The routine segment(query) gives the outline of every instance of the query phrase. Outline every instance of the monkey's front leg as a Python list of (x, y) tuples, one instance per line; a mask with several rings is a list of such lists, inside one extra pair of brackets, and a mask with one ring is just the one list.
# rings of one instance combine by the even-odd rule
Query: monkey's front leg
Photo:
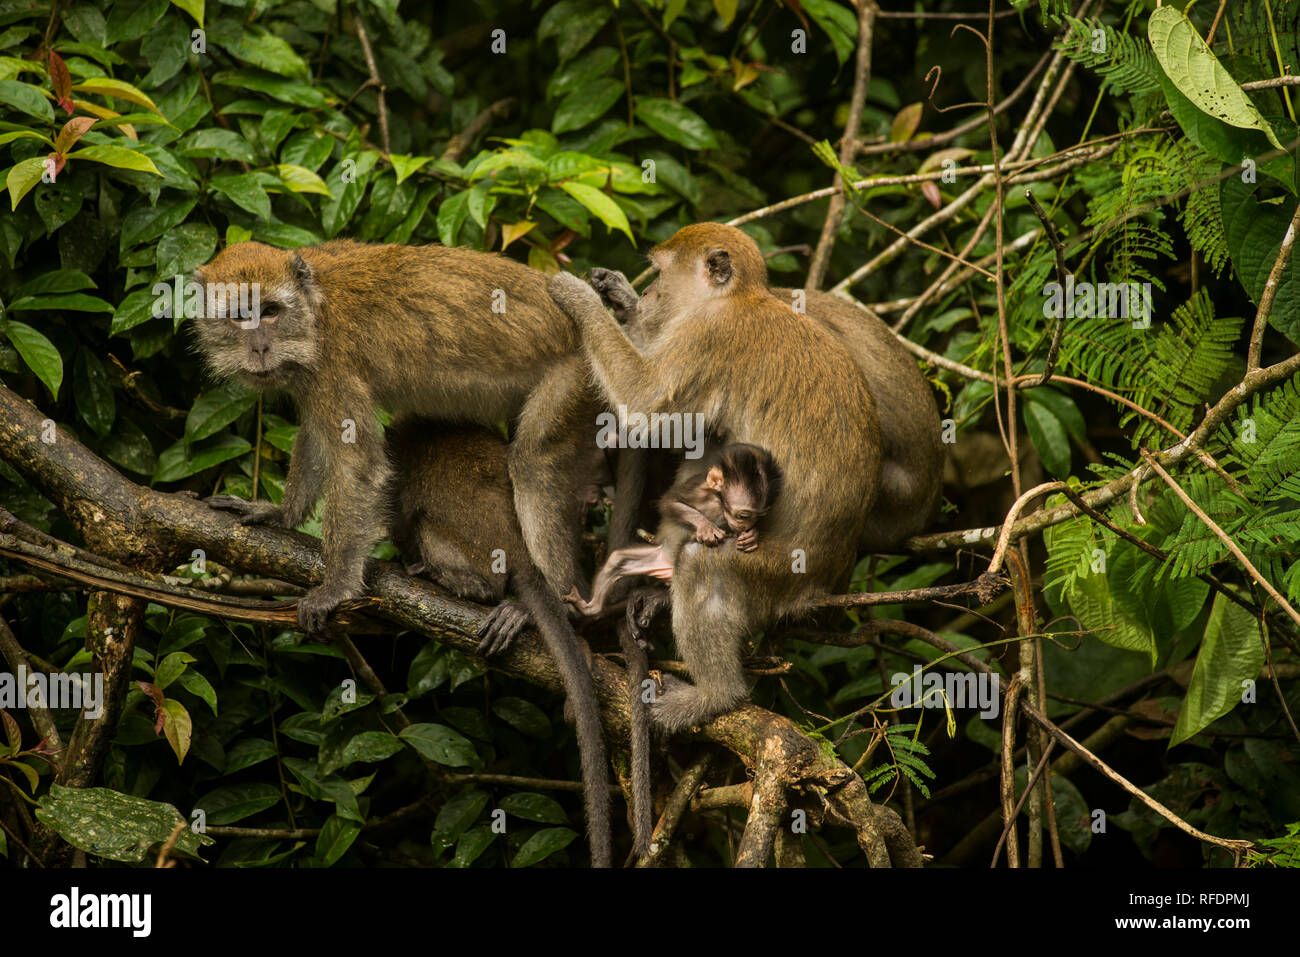
[(648, 412), (660, 408), (663, 388), (655, 379), (650, 365), (628, 338), (624, 330), (604, 307), (598, 293), (573, 274), (561, 272), (553, 276), (548, 287), (551, 297), (578, 325), (582, 334), (584, 349), (603, 391), (612, 405), (623, 405), (633, 410)]
[(304, 521), (320, 497), (323, 486), (326, 464), (321, 444), (305, 426), (299, 428), (294, 440), (281, 506), (266, 502), (250, 502), (234, 495), (214, 495), (205, 500), (211, 507), (235, 512), (241, 516), (241, 524), (293, 528)]
[(355, 442), (339, 441), (331, 448), (322, 531), (325, 571), (321, 584), (310, 590), (298, 601), (299, 626), (310, 634), (321, 633), (330, 615), (339, 604), (363, 595), (365, 563), (371, 548), (384, 536), (387, 512), (387, 489), (391, 471), (375, 422), (357, 422)]

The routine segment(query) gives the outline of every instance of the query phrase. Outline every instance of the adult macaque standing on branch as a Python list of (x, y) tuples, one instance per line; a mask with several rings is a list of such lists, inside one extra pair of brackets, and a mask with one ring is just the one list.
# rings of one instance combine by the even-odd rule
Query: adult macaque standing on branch
[(586, 374), (574, 328), (547, 295), (544, 274), (497, 255), (437, 246), (414, 247), (336, 241), (291, 252), (252, 242), (230, 246), (195, 274), (206, 290), (254, 290), (255, 315), (208, 309), (196, 323), (200, 350), (213, 372), (263, 390), (283, 390), (293, 395), (301, 417), (281, 506), (248, 503), (232, 496), (218, 496), (212, 504), (242, 512), (245, 522), (293, 527), (302, 522), (323, 493), (327, 499), (323, 518), (324, 580), (299, 601), (299, 623), (307, 632), (319, 632), (338, 603), (362, 595), (365, 558), (386, 529), (389, 467), (375, 407), (442, 420), (489, 424), (518, 420), (510, 452), (518, 516), (534, 560), (558, 595), (582, 582), (578, 545), (584, 511), (574, 477), (584, 448), (591, 445), (592, 394), (571, 387)]
[(703, 722), (735, 706), (749, 691), (740, 662), (742, 638), (778, 617), (807, 609), (819, 594), (845, 581), (879, 485), (881, 461), (877, 412), (862, 372), (840, 339), (769, 292), (764, 260), (754, 241), (737, 229), (709, 223), (684, 228), (650, 253), (661, 275), (637, 306), (638, 321), (646, 336), (641, 352), (603, 306), (599, 295), (577, 277), (561, 273), (551, 279), (550, 293), (577, 323), (598, 384), (612, 404), (637, 412), (703, 412), (706, 423), (734, 440), (767, 448), (784, 471), (784, 487), (769, 516), (763, 547), (751, 552), (739, 552), (730, 541), (714, 548), (690, 541), (680, 551), (672, 580), (673, 634), (695, 684), (670, 681), (651, 707), (652, 719), (670, 732)]

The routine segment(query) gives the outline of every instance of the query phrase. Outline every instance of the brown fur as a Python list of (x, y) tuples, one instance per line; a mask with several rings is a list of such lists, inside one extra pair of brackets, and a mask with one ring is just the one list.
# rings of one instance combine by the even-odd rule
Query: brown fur
[[(671, 731), (707, 720), (737, 704), (748, 692), (739, 659), (742, 638), (779, 617), (806, 609), (818, 594), (844, 582), (880, 483), (880, 438), (877, 411), (860, 368), (838, 337), (770, 294), (761, 253), (748, 236), (729, 227), (709, 223), (686, 227), (650, 253), (661, 274), (637, 306), (637, 317), (646, 339), (643, 353), (636, 348), (590, 287), (564, 273), (551, 279), (551, 295), (579, 324), (596, 380), (610, 402), (637, 411), (704, 412), (707, 425), (724, 430), (731, 440), (766, 447), (785, 472), (784, 490), (769, 514), (763, 548), (742, 554), (729, 541), (712, 548), (689, 542), (682, 549), (672, 578), (673, 634), (695, 684), (672, 683), (651, 708), (654, 719)], [(793, 569), (799, 555), (807, 565), (803, 572)]]
[[(216, 315), (197, 320), (198, 346), (216, 375), (238, 378), (259, 389), (285, 389), (297, 402), (301, 426), (294, 448), (282, 506), (250, 505), (223, 496), (216, 504), (244, 511), (247, 521), (297, 526), (323, 493), (327, 500), (322, 529), (326, 566), (324, 581), (300, 601), (300, 623), (307, 631), (318, 632), (337, 603), (362, 594), (365, 557), (385, 527), (384, 507), (388, 470), (375, 410), (486, 424), (517, 420), (510, 470), (526, 479), (515, 483), (516, 506), (531, 553), (553, 588), (561, 594), (582, 581), (577, 552), (583, 512), (574, 479), (595, 411), (592, 395), (570, 385), (583, 374), (574, 326), (549, 300), (544, 274), (500, 256), (463, 249), (366, 244), (340, 240), (291, 252), (252, 242), (229, 247), (196, 273), (199, 283), (260, 283), (262, 305), (278, 304), (279, 314), (253, 328)], [(505, 291), (504, 312), (493, 311), (494, 290)], [(343, 441), (345, 421), (355, 424), (355, 442)]]
[(500, 653), (529, 623), (536, 626), (558, 667), (574, 717), (580, 751), (588, 831), (593, 867), (610, 867), (611, 849), (607, 763), (591, 675), (583, 643), (576, 637), (563, 605), (545, 583), (528, 554), (516, 516), (505, 441), (487, 429), (441, 425), (427, 420), (410, 418), (395, 424), (387, 436), (394, 466), (393, 492), (395, 503), (392, 538), (405, 560), (421, 566), (433, 579), (461, 597), (479, 601), (502, 601), (508, 582), (522, 601), (501, 604), (482, 629), (481, 653)]

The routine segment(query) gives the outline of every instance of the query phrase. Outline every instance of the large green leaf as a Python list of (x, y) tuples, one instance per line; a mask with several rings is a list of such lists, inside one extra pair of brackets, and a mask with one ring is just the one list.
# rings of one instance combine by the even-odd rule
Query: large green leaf
[(215, 434), (235, 420), (256, 403), (257, 394), (235, 383), (224, 383), (202, 393), (194, 403), (186, 419), (185, 431), (187, 442), (198, 442)]
[(439, 764), (450, 766), (481, 767), (482, 761), (471, 742), (457, 732), (442, 725), (426, 723), (409, 725), (400, 732), (400, 737), (425, 757)]
[(47, 387), (53, 396), (57, 398), (63, 375), (63, 365), (62, 358), (55, 346), (40, 332), (28, 325), (11, 320), (3, 322), (3, 330), (9, 340), (27, 365)]
[(1188, 739), (1241, 703), (1244, 682), (1258, 678), (1266, 659), (1258, 624), (1251, 613), (1222, 595), (1216, 595), (1187, 691), (1168, 745), (1174, 746)]
[(618, 230), (626, 234), (630, 241), (635, 242), (630, 230), (630, 225), (622, 209), (608, 195), (597, 189), (586, 185), (570, 181), (560, 184), (561, 188), (608, 226), (612, 230)]
[[(1256, 195), (1260, 184), (1244, 184), (1239, 177), (1229, 177), (1223, 181), (1220, 191), (1220, 206), (1228, 249), (1237, 275), (1252, 301), (1259, 302), (1297, 204), (1297, 198), (1288, 197), (1285, 202), (1261, 203)], [(1274, 299), (1269, 321), (1277, 329), (1293, 341), (1300, 341), (1300, 266), (1294, 253), (1283, 273)]]
[(637, 96), (634, 101), (636, 117), (663, 137), (695, 150), (718, 148), (719, 144), (709, 124), (698, 114), (687, 107), (666, 98), (643, 96)]
[(1238, 84), (1220, 63), (1183, 12), (1172, 5), (1153, 10), (1148, 23), (1148, 36), (1156, 56), (1169, 79), (1192, 103), (1207, 114), (1235, 127), (1260, 130), (1275, 148), (1283, 149), (1273, 130)]
[(0, 80), (0, 104), (4, 104), (49, 123), (54, 122), (54, 113), (49, 101), (43, 94), (40, 88), (28, 83), (15, 80)]
[[(145, 799), (106, 788), (79, 789), (53, 784), (49, 793), (40, 800), (36, 815), (41, 822), (49, 826), (71, 845), (96, 857), (129, 863), (140, 863), (167, 841), (183, 818), (173, 805)], [(212, 838), (182, 827), (172, 852), (198, 859), (200, 847), (214, 843)]]

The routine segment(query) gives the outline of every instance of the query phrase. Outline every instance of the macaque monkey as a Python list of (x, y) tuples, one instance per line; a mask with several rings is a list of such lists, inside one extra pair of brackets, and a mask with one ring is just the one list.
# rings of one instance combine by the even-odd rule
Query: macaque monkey
[(721, 449), (712, 464), (679, 480), (660, 500), (659, 509), (662, 517), (655, 545), (627, 546), (611, 553), (595, 579), (591, 601), (583, 601), (576, 590), (564, 598), (586, 616), (600, 615), (616, 582), (629, 575), (648, 575), (671, 582), (672, 569), (683, 546), (690, 540), (711, 546), (720, 544), (729, 533), (735, 533), (735, 549), (750, 553), (758, 547), (757, 522), (768, 512), (781, 489), (782, 474), (766, 450), (744, 444), (732, 444)]
[[(941, 491), (944, 459), (939, 418), (932, 391), (914, 360), (883, 321), (864, 307), (823, 292), (775, 288), (772, 295), (788, 304), (803, 300), (808, 317), (835, 335), (847, 348), (865, 376), (880, 414), (881, 456), (880, 489), (858, 546), (864, 551), (888, 551), (896, 548), (904, 539), (925, 529), (935, 513)], [(656, 332), (639, 318), (637, 294), (622, 272), (598, 268), (591, 271), (590, 283), (638, 345)], [(619, 481), (634, 486), (631, 497), (635, 503), (641, 478), (621, 467)]]
[[(565, 606), (549, 587), (529, 557), (516, 516), (505, 441), (485, 428), (441, 425), (426, 419), (408, 418), (389, 428), (387, 438), (393, 464), (392, 490), (394, 505), (391, 537), (411, 572), (421, 571), (458, 596), (480, 602), (501, 602), (481, 630), (480, 654), (500, 654), (528, 623), (535, 624), (558, 668), (574, 718), (581, 760), (586, 818), (593, 867), (610, 867), (611, 849), (608, 771), (598, 710), (585, 645), (574, 632)], [(504, 603), (507, 583), (521, 600)]]
[(749, 693), (741, 662), (741, 644), (745, 636), (784, 616), (807, 611), (822, 593), (845, 583), (880, 485), (881, 455), (880, 420), (863, 372), (843, 340), (769, 291), (765, 263), (755, 242), (742, 232), (716, 223), (689, 225), (650, 252), (660, 276), (636, 305), (640, 349), (603, 305), (599, 294), (575, 276), (561, 272), (550, 279), (551, 296), (576, 322), (598, 386), (610, 404), (638, 412), (703, 412), (707, 426), (724, 431), (730, 440), (766, 448), (784, 472), (783, 490), (769, 513), (762, 547), (750, 552), (687, 541), (676, 556), (671, 583), (672, 631), (694, 684), (666, 678), (665, 689), (651, 705), (651, 719), (668, 732), (684, 729), (731, 709)]
[[(308, 633), (318, 633), (340, 602), (362, 595), (366, 556), (388, 525), (385, 505), (390, 472), (376, 410), (489, 425), (505, 420), (516, 424), (510, 454), (516, 510), (531, 556), (557, 595), (583, 583), (579, 545), (584, 512), (573, 478), (585, 445), (590, 448), (596, 396), (571, 384), (587, 376), (573, 323), (550, 301), (544, 274), (501, 256), (457, 248), (380, 245), (337, 240), (288, 252), (253, 241), (229, 246), (195, 274), (209, 301), (196, 325), (199, 348), (212, 372), (264, 391), (283, 390), (294, 397), (300, 417), (281, 506), (246, 502), (233, 496), (215, 496), (210, 504), (242, 513), (244, 523), (297, 527), (324, 494), (323, 534), (324, 576), (299, 602), (299, 625)], [(256, 315), (235, 314), (240, 289), (255, 291)], [(213, 307), (216, 290), (225, 292), (228, 308)]]

